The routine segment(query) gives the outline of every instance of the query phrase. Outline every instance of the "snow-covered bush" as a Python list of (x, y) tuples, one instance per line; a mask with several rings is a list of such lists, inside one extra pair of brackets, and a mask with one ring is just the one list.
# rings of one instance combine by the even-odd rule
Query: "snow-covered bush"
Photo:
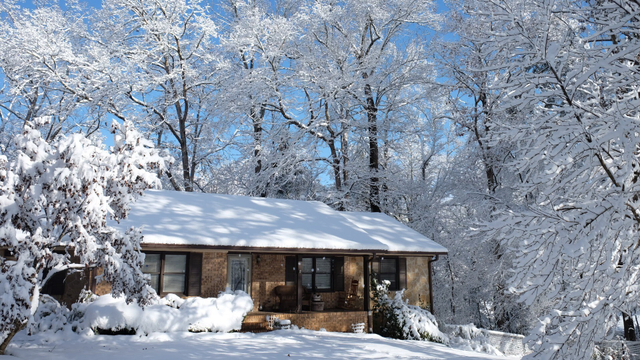
[(374, 297), (374, 312), (380, 320), (380, 335), (397, 339), (418, 340), (424, 340), (442, 343), (448, 343), (448, 337), (439, 330), (437, 322), (434, 316), (427, 310), (414, 305), (409, 305), (403, 297), (404, 290), (397, 291), (392, 299), (388, 293), (389, 282), (384, 280), (382, 284), (378, 284), (373, 278)]
[(14, 336), (29, 323), (39, 306), (40, 291), (50, 278), (58, 272), (70, 269), (83, 269), (90, 264), (104, 269), (102, 279), (110, 282), (114, 295), (124, 295), (129, 302), (134, 301), (144, 305), (157, 297), (141, 270), (143, 259), (140, 249), (141, 233), (134, 228), (122, 233), (107, 225), (107, 218), (118, 220), (126, 217), (131, 202), (145, 190), (160, 185), (156, 172), (164, 167), (164, 160), (153, 147), (153, 143), (143, 138), (128, 121), (121, 124), (114, 122), (111, 129), (114, 134), (114, 145), (108, 150), (81, 134), (61, 135), (47, 141), (39, 132), (26, 123), (21, 134), (14, 137), (15, 151), (8, 157), (0, 153), (0, 248), (5, 248), (12, 255), (11, 259), (0, 258), (0, 355)]
[(448, 335), (450, 340), (449, 345), (454, 348), (471, 351), (486, 353), (494, 355), (502, 355), (504, 354), (491, 344), (486, 332), (486, 330), (479, 329), (473, 324), (469, 324), (467, 325), (448, 325)]
[(253, 307), (253, 302), (249, 295), (241, 291), (227, 291), (220, 294), (218, 298), (203, 298), (197, 297), (182, 299), (174, 295), (169, 295), (155, 303), (142, 308), (135, 302), (127, 304), (124, 297), (114, 298), (111, 294), (90, 298), (85, 302), (80, 302), (73, 305), (70, 311), (57, 303), (54, 299), (50, 298), (41, 306), (35, 316), (39, 323), (32, 327), (31, 333), (44, 332), (71, 331), (89, 335), (96, 333), (145, 334), (156, 332), (226, 332), (240, 329), (244, 317)]
[(592, 356), (592, 360), (632, 360), (631, 352), (624, 341), (607, 341), (594, 345), (594, 351)]
[(38, 308), (28, 328), (30, 334), (42, 332), (55, 332), (64, 330), (68, 322), (70, 315), (70, 311), (66, 306), (62, 305), (52, 297), (48, 295), (42, 295)]

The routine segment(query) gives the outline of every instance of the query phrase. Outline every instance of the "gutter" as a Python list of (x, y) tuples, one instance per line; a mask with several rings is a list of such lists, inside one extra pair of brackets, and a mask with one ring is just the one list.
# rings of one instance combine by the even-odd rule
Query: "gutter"
[(428, 280), (429, 284), (429, 292), (430, 308), (430, 312), (435, 315), (434, 312), (433, 293), (433, 289), (432, 274), (433, 270), (432, 263), (438, 261), (439, 259), (439, 254), (437, 254), (430, 260), (429, 261), (429, 276)]
[(324, 248), (296, 248), (274, 247), (243, 246), (223, 245), (182, 244), (169, 244), (147, 243), (141, 243), (142, 250), (176, 250), (176, 249), (196, 251), (229, 251), (259, 253), (284, 254), (313, 254), (317, 253), (322, 254), (363, 255), (371, 255), (375, 256), (384, 255), (415, 257), (429, 257), (448, 254), (447, 252), (431, 251), (397, 251), (381, 249), (346, 249)]

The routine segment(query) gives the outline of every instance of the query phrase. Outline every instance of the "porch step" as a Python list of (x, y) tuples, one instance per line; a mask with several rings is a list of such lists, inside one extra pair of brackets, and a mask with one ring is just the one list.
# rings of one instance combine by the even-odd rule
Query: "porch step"
[(270, 331), (268, 328), (268, 323), (265, 315), (247, 315), (243, 321), (240, 332), (255, 332), (253, 333)]

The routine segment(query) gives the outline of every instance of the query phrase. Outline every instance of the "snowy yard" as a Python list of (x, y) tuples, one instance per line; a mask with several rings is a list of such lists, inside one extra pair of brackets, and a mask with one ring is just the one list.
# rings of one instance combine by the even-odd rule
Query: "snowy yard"
[(393, 340), (370, 334), (353, 334), (322, 332), (306, 330), (281, 330), (262, 334), (242, 333), (154, 333), (147, 336), (133, 336), (121, 335), (117, 336), (99, 335), (95, 336), (67, 335), (56, 338), (49, 335), (28, 336), (24, 333), (18, 334), (6, 352), (15, 358), (34, 360), (44, 359), (51, 360), (84, 360), (89, 358), (93, 360), (194, 359), (220, 358), (237, 359), (281, 359), (286, 358), (311, 359), (471, 359), (519, 359), (519, 357), (502, 357), (458, 350), (430, 342)]

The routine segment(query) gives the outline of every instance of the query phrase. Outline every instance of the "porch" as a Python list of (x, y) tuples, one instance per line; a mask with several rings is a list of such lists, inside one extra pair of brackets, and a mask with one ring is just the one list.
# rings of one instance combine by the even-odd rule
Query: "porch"
[(298, 313), (260, 311), (248, 313), (243, 321), (241, 331), (246, 332), (262, 332), (271, 330), (267, 316), (272, 317), (276, 317), (280, 320), (290, 320), (292, 325), (311, 330), (318, 330), (323, 329), (333, 332), (353, 332), (352, 324), (365, 323), (365, 333), (369, 327), (368, 311), (358, 310), (331, 309), (324, 311), (302, 311)]

